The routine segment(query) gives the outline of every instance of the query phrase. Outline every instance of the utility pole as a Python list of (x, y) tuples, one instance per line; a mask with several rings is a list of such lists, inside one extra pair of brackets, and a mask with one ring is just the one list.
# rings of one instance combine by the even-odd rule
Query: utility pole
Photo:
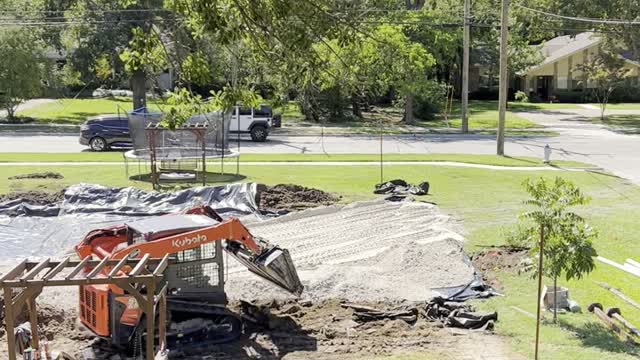
[(463, 42), (463, 53), (462, 76), (462, 88), (461, 93), (462, 107), (461, 111), (462, 129), (463, 134), (468, 132), (468, 101), (469, 79), (469, 58), (470, 36), (470, 0), (464, 0), (464, 19)]
[(508, 14), (509, 0), (502, 0), (501, 28), (500, 45), (500, 70), (499, 79), (500, 83), (499, 94), (499, 115), (497, 137), (497, 155), (504, 156), (505, 119), (508, 93), (507, 49), (508, 41)]
[(544, 252), (545, 238), (544, 225), (541, 224), (540, 229), (540, 243), (538, 271), (537, 278), (538, 276), (538, 287), (536, 303), (537, 307), (536, 324), (535, 347), (534, 360), (538, 360), (539, 350), (539, 339), (541, 311), (541, 307), (540, 300), (542, 296), (542, 282), (543, 262)]

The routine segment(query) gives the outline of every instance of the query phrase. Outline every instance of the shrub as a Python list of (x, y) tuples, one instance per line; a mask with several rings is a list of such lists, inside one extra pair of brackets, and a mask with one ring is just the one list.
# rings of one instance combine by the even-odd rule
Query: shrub
[(421, 86), (419, 90), (414, 97), (414, 101), (413, 108), (415, 117), (424, 120), (432, 120), (436, 114), (440, 113), (445, 108), (447, 99), (447, 84), (441, 83), (434, 81), (430, 81)]
[(521, 91), (517, 91), (514, 96), (515, 100), (522, 103), (529, 103), (529, 98), (527, 94), (525, 92)]
[(531, 227), (526, 225), (522, 223), (519, 223), (515, 226), (510, 228), (506, 228), (502, 230), (503, 236), (505, 240), (506, 245), (510, 248), (518, 250), (521, 249), (529, 249), (532, 241), (532, 236), (534, 235), (531, 230)]

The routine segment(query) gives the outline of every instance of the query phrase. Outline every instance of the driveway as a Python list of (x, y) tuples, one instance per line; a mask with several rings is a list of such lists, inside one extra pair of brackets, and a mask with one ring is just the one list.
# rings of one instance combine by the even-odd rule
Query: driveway
[[(18, 106), (16, 112), (36, 107), (43, 104), (50, 103), (56, 101), (56, 99), (41, 98), (39, 99), (31, 99), (24, 102)], [(5, 119), (7, 115), (7, 111), (1, 108), (0, 113), (0, 119)]]
[[(640, 184), (640, 136), (617, 133), (597, 124), (584, 121), (588, 117), (598, 116), (598, 110), (580, 109), (517, 113), (518, 115), (557, 131), (561, 135), (554, 137), (508, 137), (504, 149), (509, 156), (528, 156), (542, 159), (544, 146), (548, 144), (553, 148), (552, 159), (572, 160), (590, 163)], [(240, 151), (246, 153), (326, 153), (330, 154), (351, 153), (380, 153), (380, 140), (377, 136), (367, 135), (352, 136), (274, 136), (264, 143), (255, 143), (248, 141), (242, 141)], [(393, 135), (385, 136), (382, 144), (384, 153), (449, 153), (496, 154), (495, 136), (487, 135), (445, 135), (431, 134), (429, 135)], [(0, 152), (77, 152), (87, 149), (78, 143), (78, 137), (65, 135), (49, 136), (15, 135), (0, 135)], [(629, 113), (640, 114), (640, 111), (611, 111), (611, 113)], [(232, 141), (230, 146), (235, 147), (236, 143)]]
[[(555, 155), (564, 158), (591, 163), (603, 168), (617, 175), (631, 180), (640, 184), (640, 136), (624, 134), (600, 124), (591, 123), (587, 118), (600, 117), (599, 109), (584, 109), (560, 110), (516, 113), (517, 115), (542, 125), (557, 132), (561, 135), (546, 140), (554, 150)], [(545, 141), (539, 139), (529, 141), (523, 140), (515, 141), (522, 146), (535, 150)], [(607, 110), (606, 115), (640, 115), (640, 110)]]

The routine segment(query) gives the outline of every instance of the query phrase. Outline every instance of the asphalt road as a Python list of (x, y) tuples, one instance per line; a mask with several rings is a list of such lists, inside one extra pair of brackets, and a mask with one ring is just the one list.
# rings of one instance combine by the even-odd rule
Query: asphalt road
[[(640, 184), (640, 136), (623, 134), (583, 120), (587, 117), (597, 116), (597, 110), (582, 109), (567, 111), (549, 111), (537, 113), (525, 113), (519, 114), (561, 134), (554, 137), (516, 137), (508, 138), (505, 145), (506, 154), (512, 156), (528, 156), (542, 159), (544, 146), (548, 144), (553, 148), (552, 159), (574, 160), (593, 164), (615, 174)], [(242, 141), (240, 151), (244, 153), (326, 153), (330, 154), (353, 153), (380, 153), (380, 141), (377, 136), (359, 135), (357, 136), (272, 136), (266, 143), (254, 143), (250, 141)], [(382, 147), (384, 153), (450, 153), (495, 154), (496, 150), (495, 136), (486, 135), (390, 135), (384, 137)], [(3, 133), (0, 137), (0, 152), (79, 152), (87, 149), (78, 143), (77, 136), (58, 135), (54, 136), (7, 135)]]

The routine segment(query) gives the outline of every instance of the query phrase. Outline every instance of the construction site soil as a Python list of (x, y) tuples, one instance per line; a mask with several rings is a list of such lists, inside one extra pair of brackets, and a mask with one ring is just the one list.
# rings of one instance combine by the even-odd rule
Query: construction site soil
[(21, 200), (27, 203), (35, 205), (47, 205), (56, 203), (63, 200), (64, 196), (64, 192), (62, 191), (57, 192), (35, 191), (26, 191), (22, 192), (12, 192), (5, 194), (0, 194), (0, 203), (7, 201), (16, 200)]
[(65, 177), (61, 174), (56, 172), (35, 172), (37, 173), (22, 174), (16, 175), (8, 178), (9, 180), (32, 179), (62, 179)]
[(280, 184), (273, 186), (266, 186), (262, 185), (258, 186), (257, 197), (257, 202), (260, 209), (265, 210), (278, 212), (287, 211), (296, 211), (315, 207), (321, 205), (330, 205), (337, 202), (339, 198), (324, 191), (292, 184)]
[[(369, 359), (406, 353), (423, 353), (438, 354), (437, 358), (468, 359), (518, 359), (503, 346), (500, 338), (489, 333), (445, 328), (440, 322), (430, 322), (420, 317), (414, 322), (387, 319), (367, 322), (357, 321), (351, 308), (345, 307), (341, 301), (334, 299), (315, 303), (292, 301), (279, 302), (265, 301), (248, 305), (262, 315), (257, 322), (245, 320), (245, 331), (239, 340), (230, 343), (189, 348), (170, 352), (170, 358), (181, 359), (208, 359), (215, 360), (250, 359)], [(39, 306), (39, 318), (50, 349), (63, 352), (78, 359), (89, 358), (97, 360), (116, 359), (132, 359), (131, 352), (115, 350), (107, 341), (96, 338), (85, 330), (80, 330), (76, 324), (74, 310), (64, 311), (47, 306)], [(382, 309), (397, 307), (403, 303), (366, 302), (362, 304)], [(236, 301), (230, 304), (230, 309), (246, 315), (246, 304)], [(0, 346), (6, 349), (6, 337), (0, 334)], [(6, 355), (0, 355), (0, 359), (7, 359)]]
[(471, 258), (472, 263), (478, 272), (482, 274), (485, 282), (496, 290), (502, 290), (502, 285), (494, 275), (498, 272), (519, 272), (524, 270), (528, 261), (528, 250), (524, 249), (504, 248), (493, 248), (481, 251), (472, 255)]
[[(464, 285), (473, 279), (474, 270), (462, 248), (464, 239), (457, 231), (459, 224), (440, 212), (436, 205), (418, 202), (389, 202), (381, 200), (355, 203), (344, 206), (334, 205), (309, 209), (266, 220), (250, 216), (240, 218), (253, 234), (289, 250), (305, 289), (301, 298), (297, 299), (252, 274), (235, 262), (230, 262), (225, 288), (231, 300), (230, 308), (240, 314), (243, 300), (268, 311), (267, 321), (247, 321), (245, 331), (240, 340), (229, 344), (189, 349), (184, 353), (174, 352), (171, 357), (185, 359), (367, 359), (393, 354), (426, 352), (439, 358), (472, 359), (513, 359), (518, 357), (508, 351), (499, 337), (488, 333), (445, 328), (438, 322), (430, 322), (420, 317), (414, 322), (387, 319), (368, 322), (355, 321), (352, 309), (341, 306), (345, 301), (383, 309), (392, 309), (402, 304), (421, 303), (438, 294), (432, 288)], [(114, 350), (108, 343), (80, 330), (76, 322), (77, 288), (46, 288), (38, 298), (38, 306), (43, 334), (48, 338), (51, 350), (60, 350), (83, 360), (82, 352), (92, 352), (96, 359), (116, 359)], [(284, 210), (300, 209), (299, 204), (324, 204), (337, 201), (336, 197), (318, 190), (288, 185), (279, 185), (262, 191), (261, 207)], [(0, 359), (5, 359), (6, 335), (0, 335)], [(122, 359), (127, 357), (124, 353), (117, 356)], [(8, 269), (2, 266), (0, 274)]]

